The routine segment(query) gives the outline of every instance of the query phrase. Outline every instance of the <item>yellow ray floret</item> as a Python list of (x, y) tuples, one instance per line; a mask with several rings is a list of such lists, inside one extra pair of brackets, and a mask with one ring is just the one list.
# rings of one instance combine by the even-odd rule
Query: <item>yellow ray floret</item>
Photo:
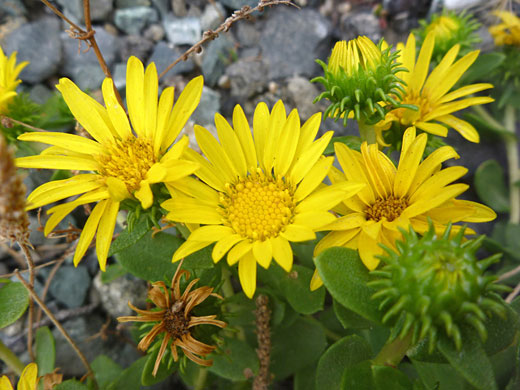
[(471, 97), (466, 96), (494, 87), (488, 83), (473, 84), (450, 91), (460, 78), (478, 57), (479, 51), (472, 51), (457, 61), (455, 60), (460, 49), (459, 45), (453, 46), (434, 69), (428, 74), (435, 41), (433, 31), (426, 36), (416, 62), (416, 44), (414, 35), (410, 34), (406, 44), (398, 44), (397, 48), (400, 52), (398, 61), (410, 71), (397, 74), (407, 83), (402, 103), (418, 106), (417, 111), (406, 108), (399, 108), (392, 111), (378, 124), (378, 128), (385, 129), (390, 127), (391, 122), (396, 121), (405, 127), (412, 126), (429, 133), (443, 137), (447, 136), (448, 129), (453, 128), (466, 139), (472, 142), (479, 142), (479, 134), (471, 124), (451, 114), (471, 106), (493, 102), (492, 98), (487, 96)]
[(284, 104), (280, 100), (270, 113), (266, 103), (260, 103), (255, 109), (252, 134), (247, 120), (241, 107), (236, 105), (233, 115), (233, 127), (218, 113), (215, 118), (219, 142), (203, 127), (195, 127), (195, 134), (204, 157), (187, 148), (186, 154), (193, 161), (199, 163), (200, 169), (194, 173), (200, 180), (188, 177), (181, 179), (176, 187), (166, 184), (173, 197), (161, 205), (169, 211), (167, 217), (172, 221), (203, 225), (193, 231), (186, 242), (178, 248), (173, 257), (174, 262), (215, 242), (212, 257), (216, 263), (227, 254), (227, 263), (232, 265), (238, 262), (238, 271), (241, 284), (246, 295), (252, 297), (256, 288), (256, 273), (257, 263), (267, 269), (273, 258), (285, 271), (290, 271), (293, 261), (293, 255), (290, 243), (314, 239), (316, 231), (335, 220), (335, 216), (329, 211), (343, 199), (349, 199), (365, 185), (356, 182), (340, 183), (329, 186), (320, 186), (332, 166), (333, 158), (322, 155), (332, 136), (330, 131), (315, 141), (321, 120), (321, 114), (316, 114), (301, 126), (298, 113), (294, 109), (287, 117)]
[(202, 76), (190, 81), (173, 107), (173, 88), (165, 88), (158, 101), (158, 79), (155, 64), (150, 64), (145, 71), (142, 63), (135, 57), (130, 57), (127, 67), (127, 86), (128, 116), (115, 95), (113, 81), (108, 78), (103, 81), (102, 89), (105, 107), (83, 92), (70, 79), (62, 78), (57, 86), (73, 115), (93, 139), (65, 133), (38, 132), (21, 134), (19, 140), (39, 142), (52, 145), (39, 155), (20, 158), (16, 160), (18, 167), (88, 171), (68, 179), (53, 181), (36, 188), (28, 197), (28, 209), (34, 209), (73, 196), (82, 195), (74, 201), (53, 207), (48, 212), (50, 216), (45, 228), (45, 234), (49, 234), (56, 225), (77, 206), (98, 201), (89, 217), (81, 234), (74, 257), (74, 265), (78, 264), (97, 232), (96, 249), (100, 268), (104, 270), (120, 203), (125, 199), (138, 199), (145, 210), (153, 204), (152, 183), (169, 182), (175, 187), (175, 181), (192, 174), (198, 167), (198, 163), (180, 158), (188, 143), (186, 136), (173, 143), (200, 101), (203, 84)]
[(510, 12), (506, 11), (497, 11), (493, 13), (500, 18), (502, 22), (496, 25), (491, 26), (489, 29), (490, 34), (492, 35), (497, 46), (507, 45), (520, 47), (520, 19), (514, 14)]
[(0, 46), (0, 114), (5, 114), (7, 111), (7, 107), (13, 97), (17, 95), (16, 90), (17, 85), (22, 82), (17, 78), (24, 67), (28, 65), (28, 62), (23, 62), (16, 65), (16, 58), (17, 52), (13, 52), (9, 58), (4, 53)]
[[(421, 162), (427, 139), (425, 132), (417, 137), (415, 128), (411, 127), (404, 134), (398, 167), (374, 144), (362, 143), (361, 152), (355, 151), (340, 143), (335, 143), (335, 151), (343, 172), (333, 168), (329, 176), (333, 183), (363, 182), (367, 184), (356, 196), (344, 200), (336, 209), (342, 216), (323, 228), (332, 231), (320, 241), (315, 248), (315, 256), (330, 247), (339, 246), (358, 249), (361, 259), (367, 268), (371, 270), (375, 269), (379, 263), (378, 255), (384, 253), (379, 244), (395, 249), (395, 241), (402, 238), (399, 228), (408, 230), (410, 225), (419, 235), (424, 233), (429, 229), (428, 219), (431, 219), (436, 230), (439, 234), (444, 231), (448, 223), (467, 222), (486, 222), (494, 219), (496, 215), (490, 208), (475, 202), (455, 199), (469, 187), (465, 184), (451, 184), (467, 172), (466, 168), (457, 166), (441, 169), (443, 161), (459, 157), (452, 147), (444, 146), (436, 150)], [(316, 272), (310, 288), (318, 288), (322, 282)], [(460, 226), (454, 225), (451, 232), (455, 234), (460, 230)], [(471, 233), (471, 228), (465, 231)]]
[[(37, 379), (38, 366), (34, 363), (29, 363), (24, 369), (21, 375), (17, 386), (17, 390), (36, 390), (38, 380)], [(13, 386), (7, 376), (0, 376), (0, 390), (13, 390)]]

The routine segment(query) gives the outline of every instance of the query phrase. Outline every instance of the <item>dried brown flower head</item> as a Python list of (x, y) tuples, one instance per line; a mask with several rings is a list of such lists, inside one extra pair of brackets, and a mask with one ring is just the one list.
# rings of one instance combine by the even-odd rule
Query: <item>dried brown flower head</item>
[(28, 232), (29, 221), (25, 209), (25, 203), (26, 189), (19, 175), (17, 175), (13, 152), (8, 147), (4, 137), (0, 134), (0, 241), (9, 240), (12, 242), (17, 241), (21, 243), (28, 244), (29, 230)]
[(164, 337), (154, 366), (153, 375), (155, 376), (168, 345), (170, 345), (174, 361), (178, 360), (177, 346), (181, 348), (186, 356), (195, 363), (204, 366), (211, 366), (214, 361), (202, 359), (216, 348), (196, 340), (191, 333), (191, 328), (197, 325), (206, 324), (214, 325), (223, 328), (228, 324), (216, 319), (216, 315), (202, 316), (198, 317), (191, 315), (191, 310), (211, 295), (223, 299), (219, 295), (212, 292), (213, 288), (206, 286), (200, 287), (192, 291), (192, 287), (198, 282), (198, 278), (191, 281), (181, 296), (180, 289), (180, 279), (184, 274), (187, 281), (190, 277), (190, 273), (185, 270), (181, 270), (182, 260), (172, 280), (170, 291), (163, 282), (154, 282), (152, 288), (148, 293), (148, 297), (160, 310), (156, 311), (142, 310), (135, 307), (129, 301), (128, 305), (140, 315), (119, 317), (118, 322), (157, 322), (145, 337), (138, 343), (138, 349), (146, 351), (153, 341), (159, 334), (164, 333)]

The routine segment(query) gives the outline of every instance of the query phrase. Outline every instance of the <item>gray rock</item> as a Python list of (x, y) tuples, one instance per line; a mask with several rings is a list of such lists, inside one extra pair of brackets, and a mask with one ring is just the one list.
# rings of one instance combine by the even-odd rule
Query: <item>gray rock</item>
[(230, 65), (226, 70), (226, 75), (229, 77), (231, 86), (231, 94), (238, 98), (249, 98), (265, 90), (268, 80), (267, 76), (268, 66), (260, 59), (249, 60), (241, 59), (240, 60)]
[(49, 88), (42, 84), (38, 84), (36, 85), (30, 89), (29, 93), (31, 100), (39, 104), (43, 104), (51, 97), (53, 93), (52, 92)]
[(249, 6), (253, 7), (257, 5), (259, 1), (253, 0), (219, 0), (220, 3), (225, 6), (234, 10), (240, 9), (244, 6)]
[(191, 118), (195, 123), (204, 126), (214, 123), (214, 119), (215, 113), (219, 112), (221, 107), (220, 103), (221, 97), (219, 92), (212, 89), (208, 87), (204, 86), (203, 89), (200, 102), (193, 114)]
[(139, 35), (146, 26), (158, 20), (158, 15), (155, 9), (148, 7), (133, 7), (129, 8), (119, 9), (115, 11), (114, 21), (115, 25), (121, 30), (127, 34), (132, 35)]
[(340, 29), (342, 33), (341, 39), (350, 40), (362, 35), (366, 36), (376, 43), (382, 38), (382, 30), (378, 19), (371, 11), (360, 11), (348, 13), (342, 16), (340, 24)]
[(255, 46), (259, 43), (260, 37), (260, 31), (256, 28), (256, 24), (250, 22), (245, 21), (236, 24), (236, 32), (235, 36), (242, 47), (248, 47)]
[(157, 42), (161, 41), (164, 38), (165, 34), (164, 28), (161, 25), (157, 24), (152, 24), (144, 31), (143, 36), (147, 39)]
[(152, 0), (152, 2), (156, 9), (158, 9), (158, 10), (162, 16), (166, 15), (169, 12), (170, 8), (169, 0)]
[(207, 47), (204, 51), (201, 67), (201, 69), (205, 79), (205, 83), (210, 86), (215, 86), (231, 61), (231, 55), (234, 48), (234, 43), (228, 34), (219, 36), (219, 38), (209, 43)]
[(147, 39), (137, 35), (131, 35), (125, 37), (121, 39), (121, 46), (120, 55), (122, 62), (126, 63), (130, 56), (135, 56), (144, 62), (147, 58), (154, 46), (153, 42)]
[(127, 64), (125, 63), (119, 63), (114, 66), (114, 70), (113, 73), (112, 71), (113, 81), (117, 89), (120, 90), (126, 87), (126, 72)]
[(314, 10), (309, 9), (295, 10), (288, 8), (279, 8), (269, 14), (262, 31), (260, 43), (263, 56), (269, 66), (269, 79), (276, 79), (285, 78), (296, 75), (311, 76), (318, 73), (319, 67), (315, 62), (315, 58), (324, 58), (329, 52), (329, 34), (331, 27), (330, 22)]
[(77, 84), (79, 88), (83, 90), (87, 89), (91, 90), (95, 90), (100, 88), (105, 77), (105, 75), (99, 64), (90, 63), (86, 63), (77, 67), (74, 72), (72, 76), (73, 81)]
[(135, 314), (128, 306), (128, 301), (137, 307), (143, 307), (146, 305), (147, 289), (146, 282), (142, 280), (125, 276), (120, 277), (106, 284), (101, 281), (101, 272), (99, 272), (94, 279), (93, 285), (99, 294), (102, 306), (109, 315), (115, 318)]
[(317, 112), (322, 111), (324, 109), (323, 105), (319, 103), (315, 104), (312, 103), (315, 97), (319, 95), (318, 88), (307, 79), (300, 77), (294, 77), (289, 80), (287, 86), (287, 95), (294, 103), (299, 112), (300, 118), (304, 121)]
[(222, 22), (225, 18), (226, 12), (223, 6), (219, 3), (208, 3), (205, 7), (201, 16), (200, 21), (201, 27), (203, 31), (212, 30), (216, 29)]
[(30, 61), (29, 65), (21, 72), (20, 77), (23, 81), (34, 84), (41, 82), (57, 72), (62, 57), (60, 35), (60, 24), (59, 19), (51, 17), (49, 18), (43, 18), (35, 22), (25, 24), (10, 33), (6, 39), (4, 49), (8, 56), (14, 51), (18, 51), (17, 61)]
[(116, 8), (121, 9), (125, 8), (138, 7), (142, 6), (149, 7), (151, 4), (150, 0), (115, 0), (116, 2)]
[(171, 0), (171, 6), (173, 14), (177, 16), (178, 17), (186, 17), (188, 12), (185, 0)]
[[(105, 20), (113, 8), (113, 0), (90, 0), (90, 15), (92, 21), (101, 21)], [(62, 6), (64, 10), (67, 14), (72, 16), (75, 20), (80, 21), (84, 21), (83, 4), (83, 0), (57, 0), (58, 4)]]
[(57, 272), (50, 286), (49, 292), (57, 301), (63, 304), (68, 308), (73, 308), (81, 306), (84, 302), (91, 282), (89, 274), (85, 266), (81, 266), (75, 267), (71, 265), (63, 265)]
[[(180, 50), (173, 46), (161, 41), (155, 47), (153, 52), (148, 61), (148, 63), (155, 62), (156, 67), (159, 74), (169, 65), (178, 58), (182, 54)], [(181, 61), (166, 74), (166, 78), (175, 75), (192, 71), (194, 68), (193, 60), (189, 59), (186, 61)]]
[(27, 10), (22, 1), (20, 0), (3, 0), (0, 4), (0, 19), (4, 13), (5, 14), (14, 17), (20, 17), (26, 14)]
[(165, 30), (168, 41), (176, 45), (192, 45), (199, 41), (201, 37), (201, 27), (199, 19), (191, 17), (178, 18), (169, 13), (163, 20), (163, 26)]

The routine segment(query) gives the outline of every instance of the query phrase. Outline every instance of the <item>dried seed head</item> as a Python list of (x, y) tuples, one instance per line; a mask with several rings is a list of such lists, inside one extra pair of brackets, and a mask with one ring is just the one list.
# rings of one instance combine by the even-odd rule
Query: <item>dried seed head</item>
[(29, 222), (25, 209), (25, 203), (26, 189), (21, 179), (16, 173), (16, 168), (12, 151), (8, 149), (7, 144), (3, 136), (0, 135), (0, 241), (9, 240), (12, 242), (16, 241), (27, 244), (28, 242), (29, 232), (28, 228)]

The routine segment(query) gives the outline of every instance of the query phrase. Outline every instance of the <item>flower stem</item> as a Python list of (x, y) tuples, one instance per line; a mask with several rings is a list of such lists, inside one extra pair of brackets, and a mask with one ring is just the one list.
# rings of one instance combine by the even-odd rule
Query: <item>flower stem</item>
[(228, 298), (234, 295), (234, 292), (230, 277), (231, 274), (228, 268), (224, 265), (221, 269), (221, 276), (223, 283), (221, 288), (223, 294), (225, 298)]
[(369, 144), (375, 144), (376, 142), (376, 134), (374, 126), (366, 124), (367, 123), (359, 119), (358, 124), (361, 140), (365, 141)]
[(379, 353), (373, 361), (375, 364), (384, 365), (388, 365), (396, 367), (401, 361), (404, 357), (406, 353), (410, 346), (412, 338), (412, 332), (410, 332), (402, 339), (398, 337), (390, 343), (385, 344)]
[(24, 365), (14, 353), (0, 340), (0, 359), (11, 369), (18, 375), (22, 375), (21, 374), (24, 368)]
[(516, 117), (515, 108), (511, 105), (506, 105), (505, 112), (504, 123), (506, 128), (514, 137), (505, 137), (504, 141), (505, 141), (506, 152), (508, 160), (509, 179), (510, 201), (510, 222), (514, 224), (520, 224), (520, 187), (518, 184), (520, 181), (520, 170), (519, 163), (518, 142), (516, 136)]
[(198, 375), (194, 384), (194, 390), (202, 390), (206, 388), (206, 380), (208, 375), (208, 371), (207, 368), (203, 367), (199, 367), (199, 370)]

